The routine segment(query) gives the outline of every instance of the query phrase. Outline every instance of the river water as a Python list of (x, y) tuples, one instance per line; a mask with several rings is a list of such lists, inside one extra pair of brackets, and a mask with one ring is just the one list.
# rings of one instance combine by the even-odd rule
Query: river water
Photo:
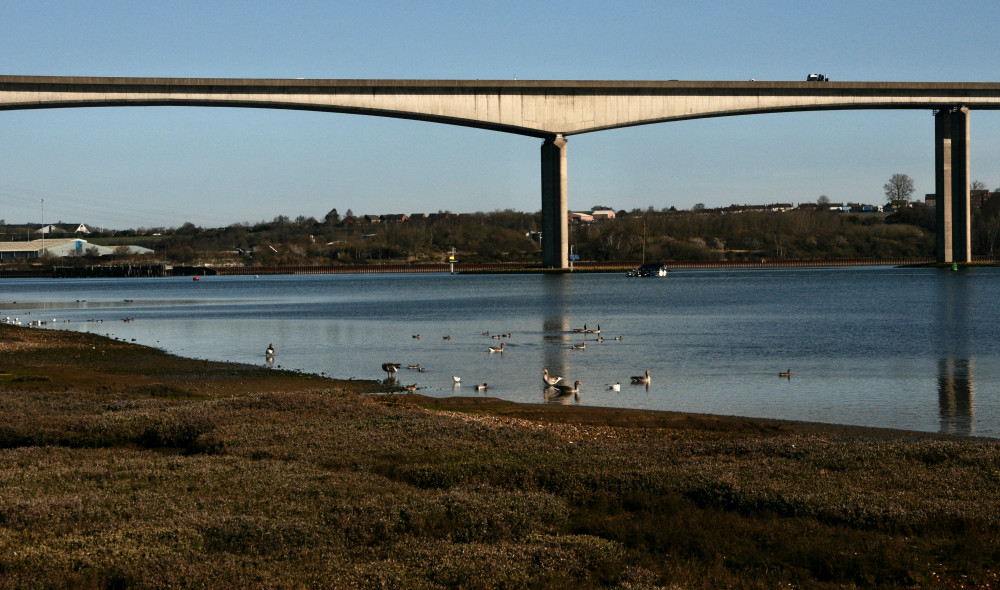
[[(675, 271), (666, 278), (627, 278), (620, 274), (520, 275), (308, 275), (127, 279), (0, 279), (0, 317), (48, 321), (43, 329), (65, 329), (104, 334), (195, 358), (265, 365), (264, 349), (272, 342), (278, 351), (272, 366), (343, 378), (383, 379), (382, 362), (400, 362), (399, 384), (417, 383), (420, 392), (431, 396), (486, 395), (522, 402), (608, 406), (803, 420), (1000, 438), (1000, 268), (943, 269), (866, 267), (828, 269)], [(578, 396), (559, 396), (543, 391), (541, 369), (582, 383)], [(650, 370), (650, 385), (630, 385), (630, 377)], [(488, 383), (487, 394), (474, 391), (473, 384)], [(487, 351), (506, 341), (502, 355)], [(573, 332), (585, 325), (601, 334)], [(620, 381), (620, 392), (607, 388)], [(425, 372), (405, 368), (419, 364)]]

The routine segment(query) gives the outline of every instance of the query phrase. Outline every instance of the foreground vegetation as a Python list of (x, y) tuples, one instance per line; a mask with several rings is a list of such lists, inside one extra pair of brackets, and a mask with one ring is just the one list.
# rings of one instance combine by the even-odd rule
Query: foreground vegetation
[(431, 399), (405, 395), (358, 395), (383, 386), (248, 367), (181, 359), (150, 349), (89, 335), (0, 326), (0, 403), (5, 419), (0, 428), (0, 577), (10, 587), (258, 587), (557, 588), (996, 587), (1000, 554), (996, 533), (1000, 508), (1000, 449), (997, 442), (767, 421), (630, 411)]

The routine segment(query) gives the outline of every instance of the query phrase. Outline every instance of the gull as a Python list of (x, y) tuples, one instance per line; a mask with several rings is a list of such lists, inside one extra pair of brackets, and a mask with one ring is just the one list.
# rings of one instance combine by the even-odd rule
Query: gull
[(631, 376), (631, 384), (650, 384), (650, 371), (647, 369), (644, 376)]
[(555, 375), (549, 375), (547, 368), (542, 370), (543, 376), (543, 382), (548, 386), (553, 386), (563, 380), (563, 377)]

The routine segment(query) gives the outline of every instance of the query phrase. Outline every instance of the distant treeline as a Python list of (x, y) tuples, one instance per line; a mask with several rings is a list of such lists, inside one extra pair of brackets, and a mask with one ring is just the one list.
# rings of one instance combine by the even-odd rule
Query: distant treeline
[[(541, 214), (507, 210), (466, 214), (439, 214), (430, 219), (417, 218), (404, 221), (344, 224), (334, 210), (321, 221), (311, 217), (288, 218), (284, 216), (254, 224), (236, 224), (221, 228), (201, 228), (187, 222), (181, 228), (157, 230), (154, 235), (137, 231), (118, 232), (114, 237), (90, 239), (97, 243), (125, 243), (143, 245), (156, 251), (151, 257), (179, 264), (211, 263), (257, 265), (393, 263), (445, 261), (454, 247), (458, 261), (476, 263), (503, 262), (538, 262), (541, 258), (540, 240)], [(579, 259), (600, 262), (646, 260), (677, 261), (933, 257), (935, 248), (935, 221), (933, 208), (918, 206), (887, 214), (857, 214), (828, 211), (747, 212), (729, 215), (703, 211), (647, 210), (619, 211), (615, 219), (570, 226), (570, 242)], [(974, 211), (973, 248), (975, 255), (996, 255), (1000, 233), (1000, 206)]]

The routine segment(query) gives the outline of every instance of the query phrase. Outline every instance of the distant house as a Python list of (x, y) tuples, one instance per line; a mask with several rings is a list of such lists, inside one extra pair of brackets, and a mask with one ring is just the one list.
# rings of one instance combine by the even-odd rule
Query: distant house
[(365, 215), (361, 218), (363, 223), (372, 224), (377, 224), (381, 222), (381, 216), (377, 215)]
[(584, 223), (589, 223), (594, 221), (594, 216), (588, 212), (589, 213), (579, 212), (568, 212), (568, 221), (571, 223), (581, 224)]
[(772, 212), (783, 212), (792, 210), (795, 207), (790, 203), (777, 203), (766, 206)]
[(44, 225), (34, 232), (36, 235), (59, 235), (88, 234), (92, 231), (84, 224), (63, 224), (54, 224)]
[(601, 209), (590, 212), (594, 220), (611, 220), (615, 219), (616, 215), (614, 211), (609, 209)]
[(344, 217), (341, 221), (342, 225), (347, 226), (355, 225), (359, 223), (359, 219), (354, 215)]
[(427, 214), (421, 213), (414, 213), (409, 216), (410, 221), (418, 221), (427, 220), (428, 217)]
[(924, 205), (930, 207), (936, 207), (936, 193), (928, 193), (930, 194), (925, 194)]
[(380, 216), (383, 223), (394, 223), (405, 222), (409, 219), (407, 215), (403, 214), (388, 214)]

